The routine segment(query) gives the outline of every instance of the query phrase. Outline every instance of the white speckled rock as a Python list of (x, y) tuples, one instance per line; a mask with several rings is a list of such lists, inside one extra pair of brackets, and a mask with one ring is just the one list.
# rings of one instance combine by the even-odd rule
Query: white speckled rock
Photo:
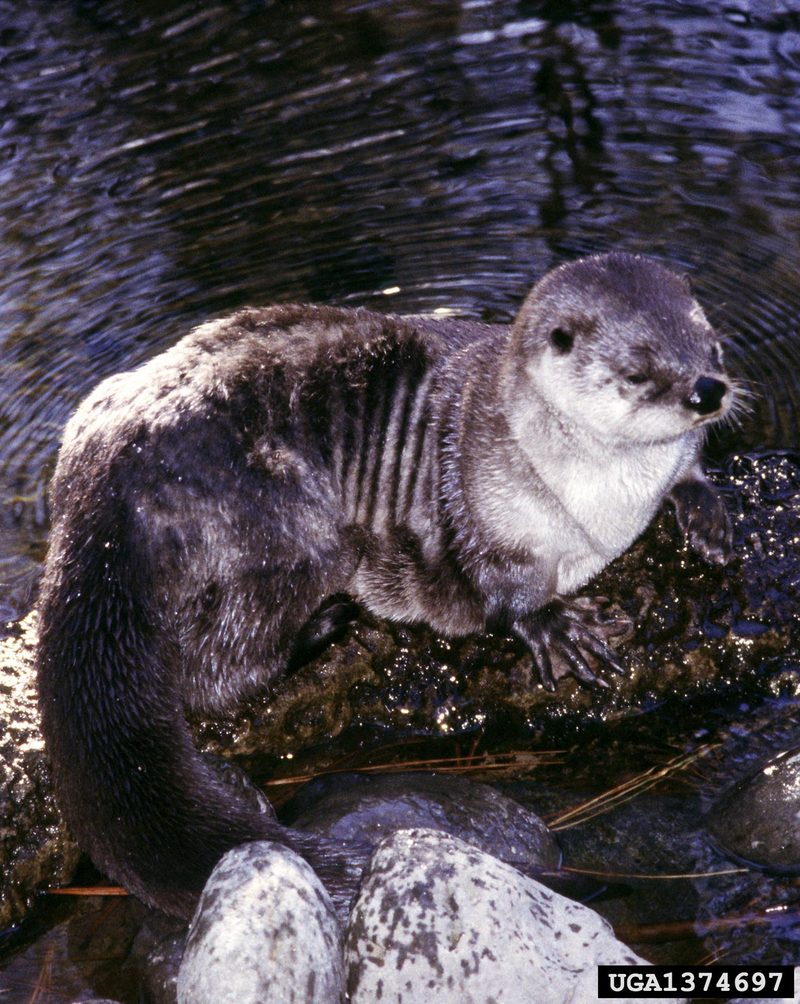
[(386, 838), (377, 848), (350, 919), (344, 952), (352, 1004), (547, 1004), (588, 1004), (597, 1000), (596, 965), (645, 963), (615, 938), (608, 923), (590, 909), (557, 894), (496, 859), (459, 840), (438, 832), (420, 829), (400, 831)]
[(343, 985), (341, 930), (331, 900), (316, 874), (300, 856), (281, 845), (265, 841), (242, 845), (225, 855), (210, 875), (192, 922), (178, 978), (178, 1004), (340, 1004)]

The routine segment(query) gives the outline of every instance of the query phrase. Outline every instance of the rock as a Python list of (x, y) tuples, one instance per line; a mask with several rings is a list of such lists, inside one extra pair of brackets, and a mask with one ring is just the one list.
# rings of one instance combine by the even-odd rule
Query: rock
[(325, 776), (307, 784), (294, 804), (310, 803), (290, 820), (292, 826), (345, 842), (357, 842), (375, 845), (383, 837), (396, 830), (417, 828), (441, 830), (509, 863), (551, 869), (558, 867), (561, 856), (556, 839), (537, 815), (487, 785), (451, 775), (420, 772), (376, 775), (350, 774)]
[(213, 871), (205, 887), (191, 925), (178, 978), (178, 1004), (260, 1004), (272, 1000), (284, 1004), (339, 1004), (344, 984), (340, 928), (331, 900), (316, 874), (302, 858), (282, 845), (264, 841), (243, 845), (227, 853)]
[(68, 880), (76, 867), (79, 856), (78, 849), (68, 836), (53, 799), (49, 774), (40, 733), (33, 658), (36, 635), (36, 615), (32, 614), (17, 624), (9, 626), (9, 633), (0, 646), (0, 930), (25, 917), (37, 891), (44, 886)]
[(178, 975), (186, 944), (187, 930), (184, 922), (164, 915), (141, 904), (135, 904), (141, 925), (133, 944), (131, 954), (136, 966), (141, 998), (151, 1004), (176, 1004)]
[(579, 1004), (596, 999), (597, 964), (640, 964), (644, 962), (616, 940), (608, 924), (590, 909), (557, 894), (506, 865), (458, 839), (430, 830), (407, 830), (386, 838), (375, 852), (350, 919), (345, 945), (348, 990), (352, 1004), (429, 1004), (430, 1000), (458, 1004), (531, 1004)]
[(784, 751), (760, 766), (755, 772), (726, 791), (711, 808), (707, 818), (708, 829), (722, 851), (737, 859), (756, 866), (782, 872), (800, 873), (800, 748)]

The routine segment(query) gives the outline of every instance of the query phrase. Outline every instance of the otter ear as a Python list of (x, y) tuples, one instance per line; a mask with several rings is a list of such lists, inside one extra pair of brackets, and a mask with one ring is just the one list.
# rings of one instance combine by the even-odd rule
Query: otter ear
[(550, 335), (550, 342), (559, 354), (566, 354), (570, 352), (573, 346), (574, 340), (574, 335), (564, 328), (559, 326), (551, 330)]

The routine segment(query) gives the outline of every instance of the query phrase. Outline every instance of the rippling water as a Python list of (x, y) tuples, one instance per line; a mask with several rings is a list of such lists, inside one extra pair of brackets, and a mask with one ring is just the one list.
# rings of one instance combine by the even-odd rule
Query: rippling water
[(450, 310), (469, 316), (508, 320), (536, 275), (566, 257), (613, 247), (645, 251), (689, 271), (709, 311), (728, 336), (731, 367), (751, 381), (761, 401), (734, 443), (788, 446), (798, 443), (798, 233), (800, 214), (800, 17), (788, 3), (664, 3), (446, 0), (190, 4), (0, 1), (0, 339), (0, 614), (17, 612), (29, 604), (47, 537), (46, 489), (64, 421), (93, 383), (168, 346), (194, 322), (246, 303), (301, 299), (358, 304), (399, 311)]

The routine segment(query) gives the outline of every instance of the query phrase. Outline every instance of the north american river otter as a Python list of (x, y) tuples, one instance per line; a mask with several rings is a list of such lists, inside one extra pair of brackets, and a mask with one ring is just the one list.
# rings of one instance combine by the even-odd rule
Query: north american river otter
[(731, 527), (720, 500), (705, 479), (697, 461), (705, 427), (731, 408), (732, 386), (724, 372), (717, 337), (682, 279), (648, 259), (614, 252), (561, 266), (536, 284), (511, 328), (311, 306), (246, 309), (200, 327), (139, 369), (107, 379), (90, 395), (67, 425), (52, 489), (53, 527), (43, 586), (38, 666), (43, 726), (59, 800), (71, 829), (98, 866), (148, 904), (187, 917), (213, 865), (230, 846), (261, 837), (283, 842), (308, 858), (341, 906), (356, 886), (364, 854), (282, 826), (245, 805), (192, 745), (183, 709), (220, 710), (277, 679), (290, 660), (301, 661), (341, 627), (339, 609), (320, 607), (331, 594), (348, 593), (378, 616), (426, 623), (447, 636), (501, 626), (528, 644), (545, 687), (568, 673), (591, 685), (604, 663), (620, 669), (616, 655), (597, 631), (591, 606), (568, 598), (634, 541), (668, 495), (691, 544), (709, 561), (727, 560)]

